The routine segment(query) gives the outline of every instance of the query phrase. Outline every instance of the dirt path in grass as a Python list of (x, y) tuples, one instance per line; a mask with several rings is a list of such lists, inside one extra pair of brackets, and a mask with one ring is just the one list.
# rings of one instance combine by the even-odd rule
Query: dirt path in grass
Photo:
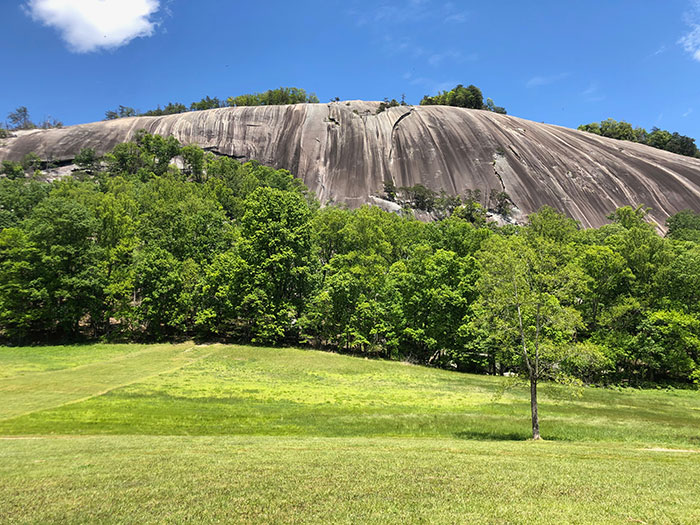
[(165, 373), (177, 370), (208, 356), (217, 351), (217, 347), (203, 347), (191, 343), (182, 345), (161, 345), (149, 347), (139, 352), (71, 368), (30, 374), (0, 379), (0, 420), (13, 418), (31, 413), (85, 400), (134, 383)]

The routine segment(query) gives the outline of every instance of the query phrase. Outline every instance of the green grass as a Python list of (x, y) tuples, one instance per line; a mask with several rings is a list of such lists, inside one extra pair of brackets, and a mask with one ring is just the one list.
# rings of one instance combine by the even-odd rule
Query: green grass
[(700, 393), (692, 391), (647, 391), (586, 388), (578, 398), (565, 388), (546, 384), (541, 390), (541, 427), (546, 443), (529, 442), (529, 393), (521, 385), (502, 392), (505, 380), (303, 350), (184, 345), (108, 345), (0, 350), (0, 522), (35, 523), (274, 522), (485, 523), (700, 523), (700, 499), (697, 492), (700, 464)]

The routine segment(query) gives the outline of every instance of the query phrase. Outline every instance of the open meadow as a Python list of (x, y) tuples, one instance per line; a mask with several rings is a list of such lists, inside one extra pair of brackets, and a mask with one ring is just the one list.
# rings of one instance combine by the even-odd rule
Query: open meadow
[(530, 442), (529, 391), (505, 378), (469, 375), (393, 362), (371, 360), (305, 350), (186, 343), (178, 345), (96, 345), (0, 349), (0, 523), (226, 523), (656, 523), (700, 523), (700, 395), (697, 391), (584, 388), (580, 392), (556, 385), (542, 385), (540, 411), (543, 442)]

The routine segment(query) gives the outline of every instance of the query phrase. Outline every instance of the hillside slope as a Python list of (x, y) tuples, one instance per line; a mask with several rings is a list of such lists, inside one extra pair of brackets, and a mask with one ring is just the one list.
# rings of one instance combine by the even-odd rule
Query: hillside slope
[(614, 523), (697, 524), (700, 520), (700, 500), (697, 496), (700, 396), (696, 391), (583, 388), (578, 398), (568, 387), (541, 384), (542, 429), (548, 441), (530, 442), (528, 389), (500, 377), (477, 376), (390, 362), (295, 349), (185, 344), (177, 345), (91, 345), (19, 348), (0, 347), (0, 508), (1, 523), (155, 523), (360, 523), (395, 524), (511, 523), (515, 524)]
[(391, 179), (398, 186), (426, 185), (432, 189), (462, 194), (465, 189), (480, 189), (485, 196), (493, 188), (506, 190), (524, 215), (546, 204), (565, 212), (589, 228), (604, 225), (606, 216), (617, 207), (642, 203), (652, 208), (651, 216), (661, 226), (669, 215), (686, 208), (700, 211), (700, 160), (684, 157), (637, 144), (599, 137), (578, 131), (488, 112), (441, 106), (396, 107), (377, 114), (378, 102), (351, 101), (320, 104), (227, 108), (159, 117), (138, 117), (75, 126), (62, 129), (21, 132), (14, 137), (0, 141), (0, 160), (18, 160), (33, 151), (45, 160), (69, 163), (82, 147), (91, 147), (102, 153), (131, 138), (139, 128), (158, 134), (174, 136), (184, 144), (197, 144), (213, 152), (246, 160), (254, 159), (277, 168), (286, 168), (300, 177), (325, 202), (344, 202), (352, 206), (375, 202), (382, 195), (384, 182)]

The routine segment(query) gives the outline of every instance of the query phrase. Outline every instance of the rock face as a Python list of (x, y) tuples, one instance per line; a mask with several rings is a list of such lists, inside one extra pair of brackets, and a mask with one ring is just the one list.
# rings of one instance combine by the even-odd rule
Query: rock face
[(197, 144), (210, 151), (244, 160), (254, 159), (277, 168), (285, 168), (302, 178), (324, 203), (334, 201), (356, 206), (373, 202), (382, 195), (384, 182), (392, 179), (396, 186), (411, 186), (419, 183), (439, 192), (462, 193), (467, 189), (478, 189), (486, 196), (491, 189), (504, 189), (525, 215), (547, 204), (579, 220), (584, 227), (598, 227), (606, 222), (605, 216), (620, 206), (642, 204), (652, 207), (651, 216), (661, 226), (669, 215), (686, 208), (700, 211), (700, 161), (636, 144), (609, 139), (565, 128), (482, 111), (440, 106), (396, 107), (377, 114), (378, 102), (349, 101), (326, 104), (228, 108), (159, 117), (138, 117), (74, 126), (62, 129), (21, 132), (15, 137), (0, 140), (0, 160), (18, 160), (31, 151), (48, 161), (70, 162), (83, 147), (92, 147), (102, 154), (132, 137), (138, 129), (176, 137), (182, 144)]

